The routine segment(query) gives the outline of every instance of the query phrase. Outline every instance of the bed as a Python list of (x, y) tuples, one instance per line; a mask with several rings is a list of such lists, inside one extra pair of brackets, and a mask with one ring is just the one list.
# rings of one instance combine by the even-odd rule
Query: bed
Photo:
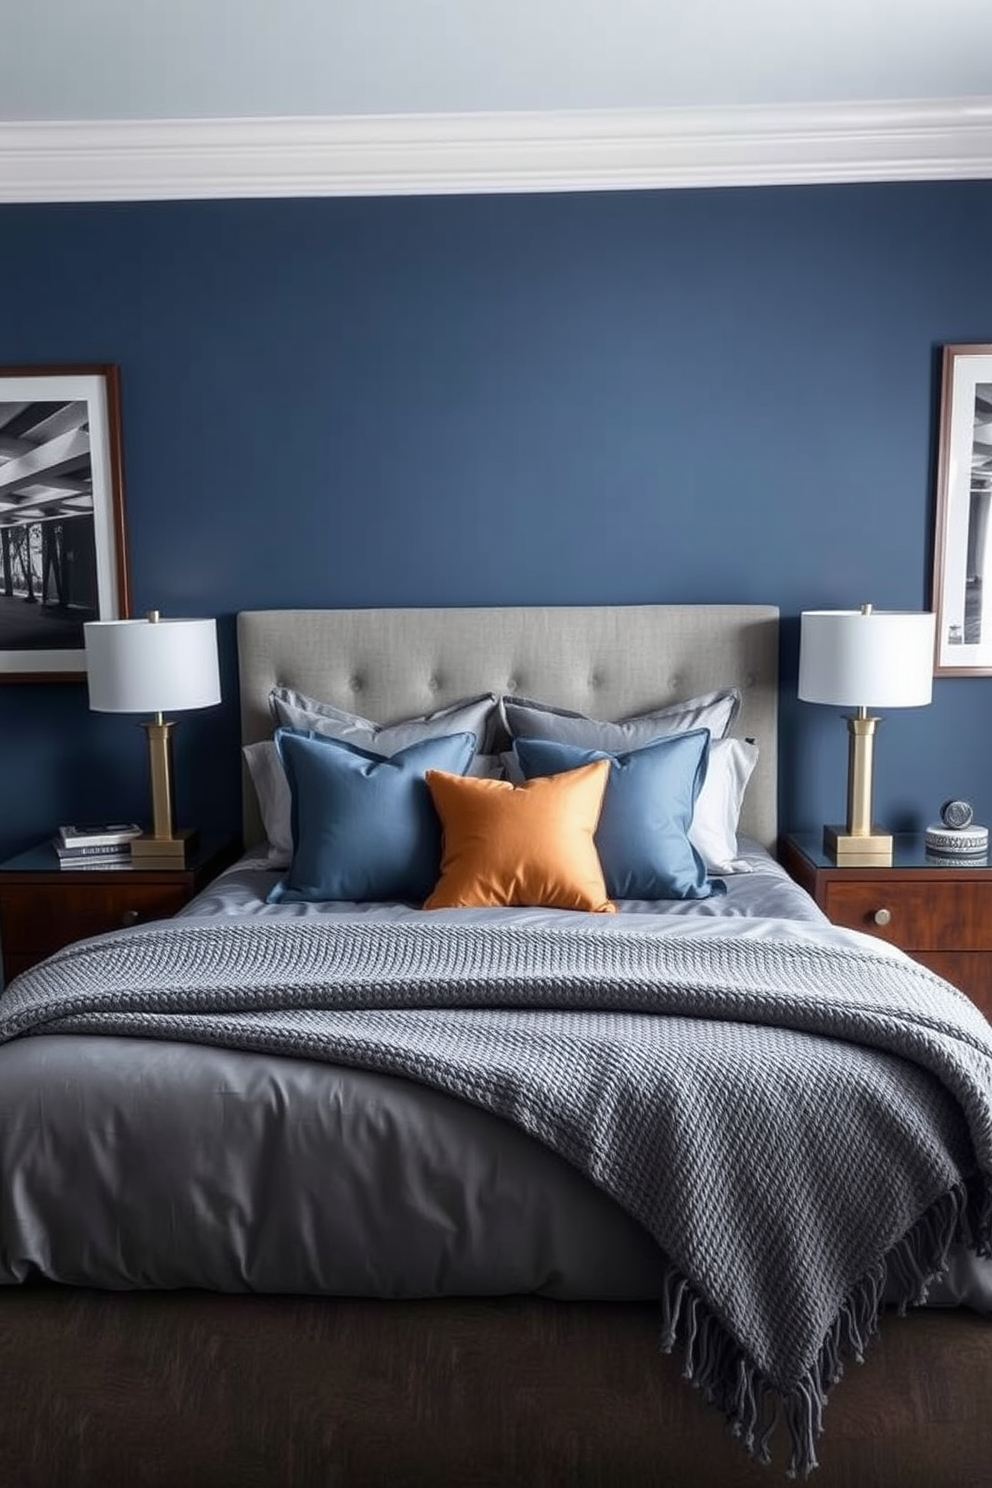
[[(992, 1482), (992, 1339), (987, 1187), (992, 1039), (970, 1003), (895, 951), (833, 928), (776, 864), (778, 615), (770, 606), (633, 606), (596, 608), (244, 612), (238, 620), (243, 745), (272, 768), (273, 689), (280, 695), (297, 849), (288, 862), (258, 770), (245, 768), (245, 857), (176, 919), (75, 946), (11, 985), (0, 1000), (3, 1189), (0, 1210), (0, 1360), (8, 1386), (0, 1416), (0, 1481), (20, 1485), (101, 1484), (744, 1485), (781, 1480), (789, 1465), (837, 1485), (976, 1485)], [(465, 802), (491, 804), (495, 777), (527, 750), (508, 748), (508, 731), (655, 716), (703, 700), (661, 744), (630, 734), (621, 760), (648, 753), (668, 771), (709, 723), (704, 760), (724, 729), (753, 742), (733, 872), (706, 872), (699, 898), (621, 898), (619, 911), (451, 907), (318, 895), (303, 860), (304, 793), (339, 751), (310, 736), (351, 716), (384, 724), (454, 712), (490, 696), (487, 745), (428, 767), (447, 865)], [(807, 1301), (789, 1257), (842, 1243), (903, 1163), (911, 1109), (925, 1130), (904, 1171), (925, 1195), (852, 1291), (812, 1395), (749, 1364), (727, 1320), (754, 1312), (791, 1346)], [(842, 1117), (876, 1144), (822, 1205), (851, 1204), (851, 1226), (794, 1206), (779, 1165), (810, 1149), (795, 1178), (816, 1193)], [(613, 766), (566, 755), (577, 744), (550, 739), (569, 767), (525, 776), (557, 804), (562, 780), (603, 802)], [(665, 1058), (668, 1107), (641, 1128), (639, 1085)], [(755, 1249), (752, 1278), (710, 1238), (731, 1218)], [(735, 1103), (776, 1160), (756, 1164), (725, 1114)], [(677, 1212), (678, 1267), (651, 1229)], [(682, 978), (659, 1001), (659, 944)], [(719, 1194), (702, 1152), (723, 1131)], [(813, 1131), (805, 1088), (820, 1080), (828, 1093)], [(492, 1063), (524, 1039), (525, 1073)], [(330, 965), (350, 1002), (320, 1002)], [(768, 1062), (765, 1074), (737, 1073), (746, 1046)], [(812, 977), (811, 1005), (793, 1012), (793, 982)], [(650, 1157), (659, 1132), (674, 1144), (662, 1165)], [(471, 1072), (450, 1040), (473, 1039)]]

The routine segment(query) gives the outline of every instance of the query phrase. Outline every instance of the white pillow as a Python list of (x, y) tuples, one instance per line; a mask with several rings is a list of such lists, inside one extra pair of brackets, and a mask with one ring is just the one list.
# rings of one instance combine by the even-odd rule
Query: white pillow
[(291, 794), (289, 784), (274, 741), (270, 739), (243, 746), (243, 753), (256, 795), (272, 866), (288, 866), (292, 858), (291, 807)]
[(709, 873), (719, 875), (752, 871), (750, 865), (738, 856), (737, 831), (745, 790), (758, 759), (758, 746), (751, 740), (730, 739), (711, 741), (706, 776), (695, 803), (692, 821), (687, 836), (702, 857)]

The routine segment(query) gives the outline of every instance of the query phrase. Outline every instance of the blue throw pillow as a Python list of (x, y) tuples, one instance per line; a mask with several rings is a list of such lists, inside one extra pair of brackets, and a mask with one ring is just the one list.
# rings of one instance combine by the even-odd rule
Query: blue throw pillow
[(293, 853), (289, 871), (268, 895), (268, 903), (333, 900), (422, 902), (434, 888), (440, 873), (441, 828), (424, 776), (428, 769), (464, 774), (473, 756), (477, 737), (469, 731), (425, 740), (385, 757), (329, 737), (279, 728), (273, 736), (290, 785)]
[(611, 898), (652, 900), (705, 898), (724, 887), (708, 880), (704, 863), (687, 837), (695, 802), (706, 773), (710, 730), (700, 729), (667, 737), (642, 748), (616, 754), (538, 739), (519, 738), (512, 747), (526, 778), (563, 772), (599, 759), (610, 759), (611, 767), (595, 841)]

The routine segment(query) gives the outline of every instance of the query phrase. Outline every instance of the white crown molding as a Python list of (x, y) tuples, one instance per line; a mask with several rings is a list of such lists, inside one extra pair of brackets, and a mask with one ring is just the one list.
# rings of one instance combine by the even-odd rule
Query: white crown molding
[(249, 197), (287, 197), (644, 189), (872, 181), (992, 178), (992, 96), (966, 99), (738, 108), (193, 120), (0, 122), (0, 202), (64, 202)]

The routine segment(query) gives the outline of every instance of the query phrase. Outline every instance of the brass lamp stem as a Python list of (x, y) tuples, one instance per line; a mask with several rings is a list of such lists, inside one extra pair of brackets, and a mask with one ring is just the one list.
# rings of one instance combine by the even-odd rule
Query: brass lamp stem
[[(158, 842), (174, 840), (174, 808), (171, 775), (171, 737), (172, 723), (164, 720), (162, 712), (157, 710), (153, 719), (141, 724), (147, 733), (152, 801), (152, 831), (150, 836)], [(160, 622), (160, 612), (156, 609), (150, 609), (147, 614), (148, 623), (156, 624)]]
[(879, 832), (872, 825), (873, 770), (875, 734), (880, 717), (868, 714), (866, 707), (860, 706), (856, 714), (847, 716), (848, 746), (847, 820), (845, 828), (826, 827), (824, 831), (824, 847), (840, 863), (869, 865), (873, 863), (886, 865), (892, 862), (893, 840), (891, 834)]
[(848, 762), (847, 815), (847, 831), (851, 836), (864, 837), (871, 835), (874, 742), (878, 717), (868, 717), (866, 708), (860, 707), (856, 716), (849, 716), (847, 720), (849, 739)]
[(171, 773), (171, 738), (173, 723), (164, 719), (159, 711), (152, 719), (141, 724), (147, 735), (152, 799), (152, 826), (151, 837), (158, 841), (174, 839), (174, 811)]

